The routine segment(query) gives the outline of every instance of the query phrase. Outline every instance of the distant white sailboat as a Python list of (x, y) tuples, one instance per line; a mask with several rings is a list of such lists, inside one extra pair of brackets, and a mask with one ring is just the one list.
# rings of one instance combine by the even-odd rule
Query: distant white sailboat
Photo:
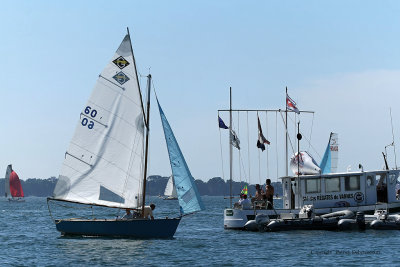
[(167, 183), (164, 193), (164, 200), (177, 200), (178, 198), (175, 185), (174, 182), (173, 176), (170, 176), (170, 177)]
[(9, 201), (18, 202), (24, 202), (24, 194), (20, 180), (16, 172), (12, 169), (12, 165), (11, 164), (7, 166), (5, 177), (5, 196)]
[(148, 75), (146, 112), (143, 104), (129, 32), (125, 37), (111, 60), (100, 75), (90, 98), (80, 114), (80, 119), (69, 147), (66, 153), (62, 169), (52, 197), (47, 200), (53, 200), (113, 208), (134, 209), (139, 216), (132, 219), (55, 219), (56, 228), (64, 235), (109, 236), (144, 238), (172, 238), (178, 226), (182, 216), (191, 213), (204, 209), (195, 184), (169, 124), (159, 104), (158, 104), (175, 183), (178, 187), (177, 193), (179, 200), (181, 217), (169, 219), (169, 218), (149, 220), (144, 218), (149, 136), (151, 74)]

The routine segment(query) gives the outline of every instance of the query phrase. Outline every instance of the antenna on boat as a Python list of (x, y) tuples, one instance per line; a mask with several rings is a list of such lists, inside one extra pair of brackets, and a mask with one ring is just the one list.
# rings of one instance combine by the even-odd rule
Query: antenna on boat
[[(394, 148), (395, 164), (395, 169), (397, 169), (397, 161), (396, 152), (394, 138), (394, 132), (392, 119), (392, 115), (391, 108), (390, 109), (390, 115), (391, 121), (392, 137), (392, 142), (391, 146), (392, 144)], [(386, 150), (386, 147), (385, 148)]]
[(387, 161), (386, 156), (384, 152), (382, 152), (385, 164), (386, 170), (390, 170), (389, 169)]

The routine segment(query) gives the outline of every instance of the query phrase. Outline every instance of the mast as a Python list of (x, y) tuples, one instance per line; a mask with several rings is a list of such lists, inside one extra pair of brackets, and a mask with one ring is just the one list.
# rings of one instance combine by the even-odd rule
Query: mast
[(300, 140), (302, 139), (302, 135), (300, 133), (299, 126), (300, 122), (296, 123), (298, 124), (298, 129), (297, 138), (298, 142), (297, 147), (298, 148), (297, 151), (298, 161), (297, 159), (298, 163), (297, 165), (298, 169), (298, 178), (300, 173), (299, 173), (300, 157)]
[(151, 78), (151, 74), (150, 74), (146, 77), (148, 78), (147, 85), (147, 117), (146, 132), (145, 151), (145, 161), (144, 172), (143, 183), (142, 202), (142, 217), (144, 217), (145, 202), (146, 190), (146, 179), (147, 175), (148, 155), (149, 134), (150, 126), (149, 128), (150, 116), (150, 98)]
[(144, 123), (146, 127), (146, 133), (145, 154), (145, 161), (144, 172), (142, 198), (142, 216), (144, 216), (145, 199), (146, 187), (147, 166), (148, 154), (148, 146), (149, 126), (150, 104), (150, 93), (151, 77), (150, 73), (147, 77), (148, 79), (148, 85), (147, 106), (147, 114), (145, 113), (144, 108), (142, 95), (141, 91), (137, 72), (136, 63), (134, 55), (132, 46), (132, 42), (130, 38), (130, 34), (128, 26), (127, 28), (127, 32), (129, 37), (130, 43), (131, 53), (133, 58), (133, 62), (135, 71), (137, 85), (138, 87), (141, 105), (144, 122)]
[(288, 125), (288, 119), (287, 98), (287, 85), (286, 88), (285, 105), (285, 125), (286, 131), (285, 148), (285, 176), (288, 176)]
[(144, 108), (142, 96), (140, 87), (139, 82), (137, 71), (135, 59), (133, 51), (132, 44), (130, 37), (129, 29), (127, 26), (127, 31), (129, 38), (130, 42), (131, 54), (132, 52), (133, 61), (135, 72), (137, 84), (139, 91), (140, 100), (143, 114), (144, 118), (144, 122), (146, 126), (148, 126), (147, 117), (146, 119)]
[(232, 163), (233, 159), (232, 136), (232, 132), (231, 134), (232, 128), (232, 89), (230, 86), (230, 107), (229, 111), (230, 117), (229, 126), (230, 134), (229, 132), (230, 139), (229, 137), (230, 159), (230, 206), (232, 209), (232, 170), (233, 168)]
[[(298, 123), (298, 131), (297, 136), (298, 144), (297, 149), (298, 147), (297, 158), (298, 169), (297, 176), (297, 183), (296, 181), (297, 186), (295, 187), (296, 189), (296, 197), (298, 200), (298, 204), (299, 202), (299, 198), (300, 194), (299, 192), (300, 178), (299, 180), (300, 173), (299, 169), (300, 161), (300, 156), (301, 158), (300, 151), (300, 140), (302, 139), (302, 135), (301, 135), (299, 127), (300, 121)], [(296, 205), (296, 198), (295, 200), (295, 207)]]

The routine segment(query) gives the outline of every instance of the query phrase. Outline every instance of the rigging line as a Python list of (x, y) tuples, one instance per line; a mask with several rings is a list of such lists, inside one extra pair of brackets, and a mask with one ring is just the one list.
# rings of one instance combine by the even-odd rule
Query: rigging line
[(243, 162), (243, 158), (241, 157), (241, 153), (240, 156), (239, 154), (240, 158), (241, 165), (243, 169), (244, 176), (247, 183), (249, 183), (248, 179), (249, 181), (249, 179), (246, 173), (245, 167)]
[(396, 150), (395, 143), (394, 130), (393, 126), (392, 117), (391, 106), (390, 108), (390, 116), (391, 120), (392, 136), (392, 142), (394, 150), (395, 162), (395, 168), (397, 171), (397, 159)]
[(319, 159), (323, 159), (322, 158), (321, 156), (315, 148), (308, 139), (308, 138), (304, 136), (302, 136), (306, 139), (307, 143), (308, 141), (310, 146), (317, 155), (319, 158)]
[[(142, 84), (141, 81), (142, 80), (138, 78), (139, 87), (141, 88)], [(142, 78), (142, 74), (141, 76), (140, 72), (137, 73), (139, 73), (139, 77)]]
[(295, 153), (294, 150), (292, 142), (289, 134), (288, 133), (288, 129), (287, 129), (285, 121), (283, 117), (282, 112), (280, 112), (281, 117), (283, 122), (285, 126), (285, 130), (287, 133), (287, 134), (289, 141), (293, 154)]
[(251, 181), (250, 178), (251, 180), (250, 163), (250, 150), (249, 146), (250, 148), (249, 137), (249, 126), (248, 115), (248, 111), (246, 112), (247, 120), (247, 134), (248, 148), (247, 146), (248, 154), (248, 170), (249, 178), (249, 182)]
[[(295, 113), (294, 116), (295, 117), (294, 120), (294, 129), (296, 129), (297, 121), (297, 113)], [(299, 142), (295, 142), (297, 147), (296, 151), (299, 151), (299, 145), (298, 147)], [(295, 131), (296, 133), (296, 130)]]
[[(322, 159), (321, 155), (320, 155), (313, 145), (311, 144), (311, 140), (310, 140), (305, 136), (307, 135), (302, 134), (304, 133), (300, 131), (300, 132), (303, 136), (306, 141), (307, 141), (309, 145), (314, 151), (318, 156), (321, 160)], [(288, 117), (292, 122), (293, 120), (289, 115)], [(290, 137), (289, 138), (290, 140)]]
[[(269, 174), (269, 157), (268, 144), (266, 148), (267, 152), (266, 150), (267, 154), (266, 152), (267, 156), (267, 175), (268, 179), (270, 175)], [(269, 140), (268, 131), (268, 113), (266, 110), (265, 114), (266, 112), (266, 136), (267, 140)]]
[(258, 165), (259, 169), (259, 184), (261, 184), (261, 171), (260, 156), (260, 149), (256, 149), (258, 150), (258, 163), (259, 167)]
[[(238, 150), (239, 155), (238, 158), (239, 175), (240, 184), (242, 181), (242, 177), (241, 173), (242, 173), (240, 162), (241, 152), (242, 151)], [(239, 112), (237, 112), (238, 114), (237, 120), (238, 124), (238, 136), (240, 136), (240, 127), (239, 116)]]
[(276, 120), (275, 131), (275, 136), (276, 140), (275, 144), (276, 156), (276, 179), (278, 179), (279, 175), (278, 170), (279, 172), (279, 163), (278, 146), (278, 132), (277, 128), (278, 129), (277, 125), (278, 117), (277, 118), (278, 113), (275, 113)]
[[(224, 169), (223, 158), (222, 142), (221, 133), (221, 129), (222, 128), (218, 127), (219, 131), (220, 147), (221, 159), (222, 175), (223, 180), (225, 181)], [(220, 114), (218, 111), (218, 118)]]
[[(261, 171), (260, 167), (261, 169), (260, 156), (260, 149), (257, 149), (258, 153), (258, 164), (259, 180), (259, 184), (261, 184)], [(258, 115), (258, 111), (257, 113), (257, 123), (259, 119)], [(259, 132), (259, 129), (258, 130)]]
[[(73, 205), (75, 206), (68, 205), (64, 205), (62, 204), (58, 201), (54, 201), (51, 199), (47, 198), (47, 204), (50, 215), (50, 216), (54, 222), (54, 219), (50, 208), (50, 204), (48, 203), (52, 202), (53, 205), (59, 206), (63, 208), (70, 209), (75, 209), (73, 210), (80, 209), (90, 209), (92, 214), (92, 218), (94, 218), (94, 214), (93, 212), (94, 210), (92, 205), (91, 207), (91, 205), (87, 207), (84, 205), (77, 205), (79, 206)], [(88, 217), (79, 217), (76, 219), (88, 219)], [(66, 203), (68, 203), (67, 201)], [(77, 204), (79, 204), (78, 202)]]
[(307, 149), (309, 149), (311, 145), (311, 141), (313, 129), (314, 116), (314, 112), (312, 115), (313, 115), (312, 118), (312, 123), (310, 132), (310, 136), (309, 140), (310, 140), (309, 144), (309, 148)]

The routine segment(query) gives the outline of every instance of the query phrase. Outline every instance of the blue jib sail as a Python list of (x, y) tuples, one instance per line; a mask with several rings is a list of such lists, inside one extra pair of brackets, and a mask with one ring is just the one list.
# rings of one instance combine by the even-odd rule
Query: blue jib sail
[(329, 141), (327, 146), (323, 157), (320, 165), (321, 173), (324, 174), (330, 173), (332, 172), (331, 167), (331, 161), (332, 163), (331, 156), (331, 148), (330, 150), (331, 143), (330, 145), (331, 141), (332, 133), (330, 135)]
[(188, 167), (178, 144), (171, 128), (159, 103), (157, 98), (160, 115), (163, 127), (172, 171), (177, 193), (180, 207), (180, 211), (182, 215), (192, 213), (197, 211), (204, 210), (204, 206), (201, 199), (193, 177), (192, 176)]

